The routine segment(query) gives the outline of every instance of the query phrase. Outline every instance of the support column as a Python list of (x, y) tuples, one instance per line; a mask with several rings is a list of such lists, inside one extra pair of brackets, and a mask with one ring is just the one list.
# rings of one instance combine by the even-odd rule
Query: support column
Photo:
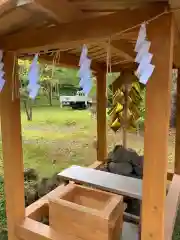
[(0, 95), (0, 108), (1, 120), (2, 142), (3, 157), (4, 167), (4, 179), (5, 185), (6, 207), (8, 230), (8, 240), (19, 240), (15, 235), (15, 229), (16, 225), (20, 223), (24, 219), (25, 215), (24, 189), (24, 173), (22, 151), (21, 123), (20, 108), (20, 99), (14, 93), (14, 100), (12, 100), (12, 94), (13, 88), (18, 87), (18, 83), (16, 84), (13, 83), (13, 70), (17, 71), (17, 60), (14, 67), (14, 53), (5, 53), (4, 58), (4, 64), (5, 78), (6, 82), (4, 87)]
[(97, 80), (97, 122), (97, 160), (100, 161), (105, 161), (105, 160), (107, 156), (107, 145), (106, 120), (106, 108), (107, 104), (106, 91), (106, 74), (107, 73), (99, 71), (96, 76)]
[(147, 25), (147, 35), (152, 44), (150, 52), (153, 52), (153, 63), (155, 66), (155, 70), (147, 85), (146, 102), (146, 118), (145, 123), (144, 146), (144, 163), (143, 186), (142, 220), (142, 230), (141, 234), (142, 240), (164, 240), (164, 216), (166, 192), (168, 157), (168, 137), (170, 113), (172, 71), (173, 51), (173, 37), (174, 33), (173, 28), (173, 21), (171, 13), (160, 17)]
[(175, 173), (180, 175), (180, 69), (178, 69), (177, 85), (177, 89), (176, 106), (176, 134), (175, 151), (175, 164), (174, 171)]

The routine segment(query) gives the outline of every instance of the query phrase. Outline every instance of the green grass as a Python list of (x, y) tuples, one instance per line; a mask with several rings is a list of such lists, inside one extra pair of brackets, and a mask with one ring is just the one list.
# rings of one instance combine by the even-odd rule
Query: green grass
[[(89, 138), (91, 139), (91, 135), (90, 132), (94, 125), (88, 111), (73, 111), (72, 109), (66, 108), (60, 109), (58, 105), (57, 107), (39, 107), (33, 108), (33, 121), (28, 123), (25, 112), (22, 112), (22, 129), (23, 141), (24, 159), (24, 163), (25, 167), (31, 167), (35, 168), (42, 177), (46, 176), (50, 176), (54, 173), (59, 171), (68, 166), (75, 163), (80, 165), (86, 164), (86, 160), (84, 162), (82, 157), (80, 156), (80, 152), (85, 141)], [(55, 160), (56, 164), (52, 164)], [(88, 159), (87, 164), (90, 164)]]
[[(87, 151), (87, 147), (82, 147), (87, 144), (90, 145), (93, 140), (92, 134), (94, 129), (95, 123), (90, 116), (89, 111), (74, 111), (71, 109), (66, 108), (60, 109), (59, 106), (55, 107), (45, 106), (47, 107), (33, 107), (33, 121), (27, 121), (25, 112), (23, 110), (21, 115), (22, 123), (23, 149), (24, 160), (24, 164), (25, 168), (34, 168), (37, 170), (41, 177), (46, 177), (50, 176), (54, 173), (59, 171), (68, 166), (73, 164), (88, 165), (96, 159), (83, 159), (86, 155)], [(3, 175), (2, 152), (1, 143), (0, 146), (0, 175)]]
[[(58, 105), (53, 107), (47, 106), (37, 107), (33, 107), (33, 121), (28, 123), (25, 112), (23, 110), (21, 115), (22, 123), (23, 150), (24, 168), (35, 168), (41, 177), (47, 177), (51, 176), (55, 173), (58, 172), (72, 164), (83, 165), (88, 165), (96, 160), (96, 151), (92, 148), (92, 143), (96, 135), (96, 121), (91, 118), (88, 110), (76, 111), (66, 108), (60, 109)], [(143, 154), (143, 137), (132, 134), (128, 134), (128, 147), (133, 148), (140, 153)], [(121, 144), (122, 137), (121, 134), (112, 134), (112, 131), (108, 131), (108, 145), (109, 149), (113, 148), (116, 143)], [(180, 218), (178, 216), (177, 221), (175, 234), (173, 240), (180, 240), (180, 230), (179, 226)], [(169, 148), (169, 154), (173, 160), (174, 157), (174, 144), (170, 139)], [(0, 175), (3, 175), (2, 151), (2, 147), (0, 142)], [(0, 219), (4, 219), (4, 211), (1, 211), (4, 207), (4, 202), (0, 200), (0, 215)], [(2, 229), (6, 222), (1, 222), (0, 229)], [(2, 188), (0, 185), (0, 199), (3, 192)], [(1, 240), (1, 233), (0, 238)]]

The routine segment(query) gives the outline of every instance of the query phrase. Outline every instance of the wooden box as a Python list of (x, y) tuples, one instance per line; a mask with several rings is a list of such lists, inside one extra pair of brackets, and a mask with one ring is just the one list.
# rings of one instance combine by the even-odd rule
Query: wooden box
[(87, 240), (119, 240), (121, 235), (122, 230), (123, 216), (123, 197), (121, 196), (106, 192), (73, 184), (68, 184), (63, 193), (57, 198), (49, 199), (49, 219), (50, 227), (58, 233), (67, 235), (72, 236), (76, 239)]

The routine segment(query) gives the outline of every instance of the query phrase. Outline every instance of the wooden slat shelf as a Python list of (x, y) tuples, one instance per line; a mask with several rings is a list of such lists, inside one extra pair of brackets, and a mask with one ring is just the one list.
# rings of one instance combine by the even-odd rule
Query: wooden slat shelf
[(116, 194), (120, 194), (121, 195), (130, 197), (141, 200), (142, 196), (142, 180), (124, 176), (117, 175), (112, 173), (105, 172), (98, 170), (77, 166), (74, 165), (69, 168), (66, 169), (57, 175), (65, 180), (68, 180), (73, 181), (77, 183), (87, 184), (102, 190), (109, 191)]

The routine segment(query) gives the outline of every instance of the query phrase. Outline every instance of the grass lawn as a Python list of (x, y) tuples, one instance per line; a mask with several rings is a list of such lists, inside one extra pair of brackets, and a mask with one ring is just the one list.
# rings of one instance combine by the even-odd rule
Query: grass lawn
[[(23, 142), (24, 164), (25, 168), (35, 168), (41, 177), (48, 177), (72, 164), (83, 165), (89, 165), (96, 160), (96, 151), (93, 147), (93, 141), (96, 136), (96, 120), (92, 119), (88, 110), (76, 111), (68, 108), (60, 109), (59, 106), (52, 107), (43, 106), (41, 107), (33, 107), (33, 122), (28, 122), (24, 111), (22, 111), (22, 132)], [(128, 147), (135, 149), (138, 153), (143, 154), (143, 135), (139, 136), (128, 133)], [(108, 127), (108, 146), (109, 150), (113, 148), (115, 144), (122, 144), (122, 137), (121, 133), (114, 134)], [(174, 134), (169, 136), (169, 168), (173, 168), (174, 150)], [(3, 175), (2, 152), (1, 143), (0, 146), (0, 175)], [(13, 155), (12, 157), (12, 164), (13, 162)], [(180, 239), (178, 236), (176, 240)]]
[(42, 177), (47, 176), (51, 176), (52, 174), (61, 170), (72, 164), (88, 165), (96, 159), (96, 153), (94, 149), (92, 149), (93, 134), (95, 134), (95, 121), (93, 121), (87, 111), (74, 111), (71, 109), (60, 109), (57, 105), (57, 107), (37, 107), (33, 109), (33, 121), (29, 123), (26, 119), (26, 116), (24, 112), (22, 112), (22, 131), (23, 139), (24, 159), (24, 163), (25, 167), (30, 167), (35, 168)]
[[(59, 106), (53, 107), (42, 106), (42, 107), (33, 107), (33, 121), (31, 122), (27, 121), (25, 112), (22, 111), (22, 131), (23, 141), (24, 163), (25, 168), (35, 168), (42, 177), (49, 176), (72, 164), (87, 165), (91, 164), (92, 162), (96, 160), (96, 153), (92, 143), (96, 136), (96, 120), (92, 119), (88, 110), (83, 110), (77, 111), (66, 108), (60, 109)], [(129, 134), (128, 139), (128, 147), (132, 148), (142, 154), (143, 154), (143, 136), (138, 136), (134, 134)], [(122, 138), (121, 133), (115, 134), (110, 130), (108, 128), (108, 148), (112, 149), (116, 143), (122, 144)], [(170, 135), (169, 144), (169, 165), (171, 169), (172, 160), (174, 156), (174, 137)], [(0, 175), (3, 175), (2, 153), (1, 144), (0, 147)]]

